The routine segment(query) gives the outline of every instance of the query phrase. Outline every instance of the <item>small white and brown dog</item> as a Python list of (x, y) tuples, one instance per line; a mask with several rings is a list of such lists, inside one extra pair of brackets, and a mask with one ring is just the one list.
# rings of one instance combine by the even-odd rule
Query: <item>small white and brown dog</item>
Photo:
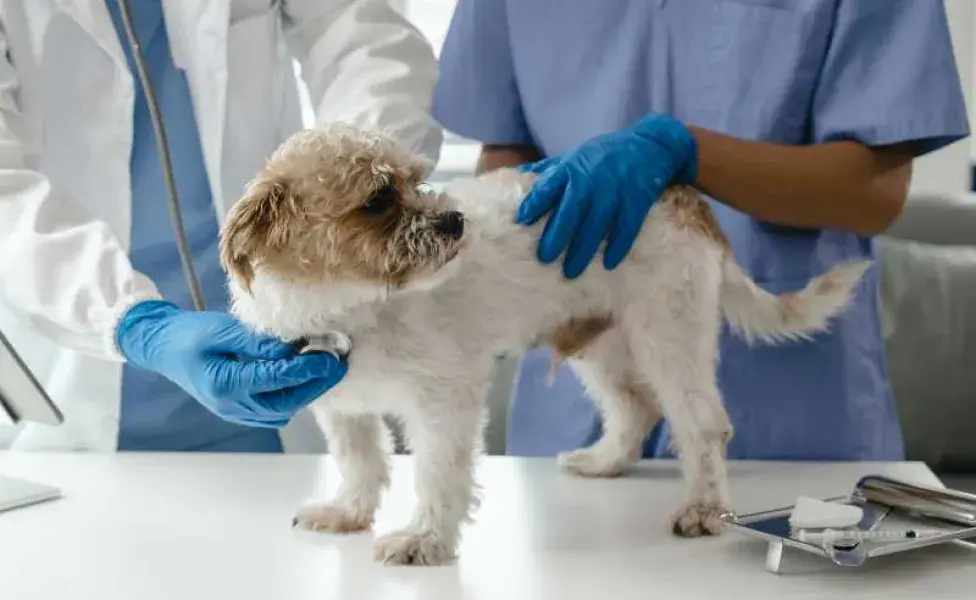
[(637, 461), (644, 439), (662, 415), (669, 420), (686, 486), (686, 500), (670, 524), (677, 535), (690, 536), (719, 533), (721, 513), (729, 506), (724, 449), (733, 431), (716, 382), (717, 343), (723, 317), (746, 339), (771, 343), (805, 338), (827, 329), (829, 319), (843, 309), (868, 263), (844, 264), (814, 279), (800, 292), (775, 296), (759, 288), (737, 264), (707, 202), (689, 187), (672, 187), (655, 203), (627, 260), (612, 272), (595, 264), (578, 280), (566, 280), (559, 268), (539, 263), (535, 253), (542, 226), (517, 226), (513, 215), (535, 176), (507, 169), (455, 181), (437, 195), (421, 181), (429, 166), (386, 135), (338, 125), (298, 133), (281, 146), (228, 214), (221, 238), (222, 261), (229, 274), (233, 313), (245, 324), (290, 340), (342, 331), (354, 342), (346, 378), (313, 405), (343, 480), (334, 499), (299, 509), (295, 523), (314, 530), (348, 532), (369, 529), (389, 478), (387, 433), (380, 417), (388, 413), (400, 417), (415, 462), (417, 504), (409, 525), (376, 541), (376, 559), (397, 564), (439, 564), (455, 557), (461, 528), (477, 505), (474, 465), (480, 451), (485, 397), (497, 355), (545, 343), (575, 370), (602, 411), (604, 434), (593, 446), (560, 455), (559, 464), (575, 474), (591, 477), (619, 476)]

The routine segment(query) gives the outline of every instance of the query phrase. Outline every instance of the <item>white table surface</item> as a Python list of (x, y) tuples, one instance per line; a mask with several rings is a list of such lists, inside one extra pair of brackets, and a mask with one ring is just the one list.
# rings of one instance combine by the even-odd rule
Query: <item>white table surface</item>
[[(681, 486), (674, 463), (646, 463), (630, 477), (608, 481), (579, 480), (560, 473), (550, 459), (484, 458), (479, 478), (485, 488), (483, 504), (467, 531), (458, 563), (444, 567), (388, 567), (372, 562), (371, 533), (340, 537), (291, 529), (292, 509), (318, 491), (334, 489), (338, 478), (329, 457), (303, 456), (23, 454), (0, 454), (0, 472), (62, 486), (64, 499), (0, 515), (0, 598), (22, 600), (186, 600), (190, 599), (275, 600), (456, 600), (460, 599), (595, 600), (714, 598), (972, 598), (976, 587), (976, 553), (953, 545), (869, 560), (862, 569), (840, 569), (819, 558), (790, 552), (784, 560), (785, 574), (775, 575), (764, 570), (764, 543), (728, 532), (718, 538), (691, 540), (674, 539), (665, 529), (665, 518), (677, 504)], [(737, 463), (731, 466), (735, 510), (743, 512), (790, 504), (799, 494), (824, 497), (846, 494), (862, 474), (882, 473), (930, 484), (938, 482), (923, 465)], [(413, 498), (410, 459), (398, 458), (393, 483), (374, 531), (385, 532), (407, 521)]]

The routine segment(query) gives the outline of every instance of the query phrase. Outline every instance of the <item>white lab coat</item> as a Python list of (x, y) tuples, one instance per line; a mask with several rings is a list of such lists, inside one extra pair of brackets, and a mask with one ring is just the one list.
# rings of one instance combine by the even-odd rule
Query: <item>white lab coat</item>
[[(113, 341), (116, 320), (133, 302), (158, 296), (153, 283), (132, 268), (128, 259), (131, 203), (129, 174), (134, 82), (104, 0), (0, 0), (0, 311), (0, 325), (64, 413), (66, 422), (60, 427), (26, 425), (14, 438), (12, 448), (115, 451), (118, 434), (122, 362)], [(344, 120), (389, 131), (436, 162), (442, 131), (427, 114), (436, 76), (436, 59), (426, 40), (383, 0), (162, 0), (175, 63), (187, 73), (217, 214), (220, 219), (267, 157), (285, 137), (303, 126), (291, 58), (299, 59), (318, 122)], [(302, 415), (283, 437), (288, 451), (320, 449), (319, 433), (308, 429), (308, 415)]]

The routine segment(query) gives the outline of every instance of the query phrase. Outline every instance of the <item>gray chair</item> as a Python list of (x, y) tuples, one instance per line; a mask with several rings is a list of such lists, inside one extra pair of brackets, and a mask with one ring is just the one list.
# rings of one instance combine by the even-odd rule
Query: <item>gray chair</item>
[(910, 460), (922, 460), (939, 474), (976, 474), (976, 306), (976, 194), (953, 198), (930, 195), (912, 195), (900, 219), (878, 241), (881, 276), (881, 306), (888, 368)]

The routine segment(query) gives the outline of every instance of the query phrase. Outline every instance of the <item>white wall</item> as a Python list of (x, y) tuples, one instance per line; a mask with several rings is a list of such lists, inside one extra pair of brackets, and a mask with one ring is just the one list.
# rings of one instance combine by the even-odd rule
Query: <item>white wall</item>
[[(920, 159), (916, 162), (912, 185), (912, 192), (931, 192), (955, 195), (968, 193), (970, 186), (970, 163), (976, 160), (976, 144), (971, 139), (967, 139)], [(976, 52), (974, 41), (976, 37), (976, 3), (972, 0), (945, 0), (956, 58), (963, 84), (971, 124), (975, 124), (973, 100), (975, 89), (974, 72)], [(909, 0), (913, 1), (933, 1), (931, 0)]]
[(394, 0), (394, 2), (402, 6), (405, 14), (410, 19), (420, 28), (430, 41), (439, 57), (441, 47), (444, 41), (457, 0)]

